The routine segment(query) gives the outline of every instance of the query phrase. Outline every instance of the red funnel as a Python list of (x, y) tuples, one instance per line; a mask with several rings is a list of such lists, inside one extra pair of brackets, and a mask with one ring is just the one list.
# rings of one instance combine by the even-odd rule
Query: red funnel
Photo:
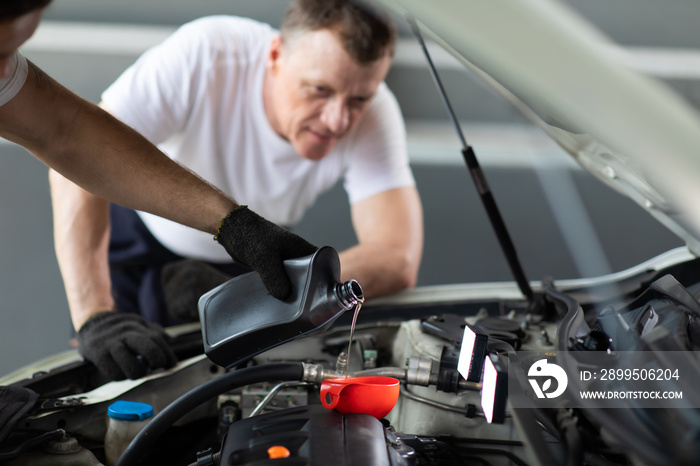
[(354, 377), (327, 379), (322, 382), (320, 393), (322, 404), (329, 409), (335, 409), (342, 414), (355, 413), (362, 413), (371, 415), (378, 419), (382, 419), (392, 410), (398, 399), (400, 388), (400, 381), (392, 377), (372, 376), (370, 377)]

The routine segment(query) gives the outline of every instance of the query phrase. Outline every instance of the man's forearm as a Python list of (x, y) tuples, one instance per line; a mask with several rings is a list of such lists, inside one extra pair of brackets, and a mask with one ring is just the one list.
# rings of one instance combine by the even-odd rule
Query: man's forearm
[[(83, 121), (75, 126), (82, 128), (78, 132), (100, 135), (99, 140), (72, 142), (63, 154), (79, 154), (82, 159), (64, 166), (54, 158), (55, 163), (64, 174), (94, 194), (130, 208), (149, 212), (212, 234), (216, 232), (220, 222), (235, 205), (231, 199), (187, 169), (172, 161), (138, 134), (97, 107), (85, 107), (79, 119)], [(97, 150), (89, 149), (99, 146)]]
[(367, 298), (391, 294), (415, 286), (421, 261), (423, 244), (422, 210), (417, 190), (412, 187), (394, 189), (381, 193), (359, 202), (351, 207), (353, 223), (359, 244), (340, 253), (341, 269), (341, 279), (346, 280), (354, 278), (360, 283)]
[(115, 305), (111, 293), (111, 285), (108, 262), (108, 245), (110, 233), (108, 202), (85, 191), (56, 172), (52, 170), (49, 175), (52, 198), (54, 221), (54, 238), (56, 254), (63, 279), (74, 328), (78, 331), (85, 321), (101, 311), (114, 310)]
[(209, 233), (215, 233), (222, 219), (236, 204), (232, 199), (185, 168), (174, 162), (139, 134), (98, 107), (77, 96), (47, 76), (31, 62), (27, 81), (16, 97), (0, 108), (0, 136), (21, 144), (43, 162), (88, 191), (116, 203), (138, 210), (143, 210)]
[(352, 247), (339, 253), (341, 265), (341, 281), (352, 279), (358, 280), (363, 289), (364, 297), (369, 298), (392, 294), (415, 286), (417, 279), (419, 261), (412, 258), (409, 252), (404, 249), (387, 247), (379, 245), (369, 245), (365, 244)]

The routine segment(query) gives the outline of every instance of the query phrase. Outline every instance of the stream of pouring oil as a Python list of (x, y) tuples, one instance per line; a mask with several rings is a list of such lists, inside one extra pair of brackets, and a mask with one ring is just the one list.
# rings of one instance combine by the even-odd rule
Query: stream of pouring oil
[(345, 374), (345, 379), (349, 378), (348, 377), (350, 364), (351, 353), (351, 349), (353, 341), (357, 317), (361, 308), (362, 303), (359, 300), (356, 305), (351, 326), (349, 343), (348, 344), (346, 365)]

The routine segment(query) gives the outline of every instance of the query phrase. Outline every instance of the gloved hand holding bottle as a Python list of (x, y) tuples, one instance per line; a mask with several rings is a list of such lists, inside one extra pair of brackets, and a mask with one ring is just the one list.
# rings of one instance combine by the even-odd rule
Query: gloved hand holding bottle
[(228, 214), (223, 220), (215, 238), (222, 245), (234, 260), (251, 268), (259, 274), (268, 292), (277, 299), (283, 300), (287, 298), (291, 292), (291, 283), (283, 265), (284, 260), (301, 257), (313, 254), (318, 248), (297, 235), (267, 220), (250, 210), (245, 206), (239, 206)]

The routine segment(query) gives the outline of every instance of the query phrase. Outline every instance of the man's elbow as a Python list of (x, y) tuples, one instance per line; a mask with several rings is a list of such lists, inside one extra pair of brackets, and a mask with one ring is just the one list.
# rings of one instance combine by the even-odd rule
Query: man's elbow
[(417, 284), (417, 273), (414, 273), (410, 274), (404, 274), (402, 278), (403, 279), (400, 283), (400, 290), (405, 290), (414, 288)]
[(393, 272), (393, 286), (394, 292), (397, 292), (409, 289), (414, 288), (417, 284), (420, 261), (407, 254), (402, 254), (398, 259), (395, 264)]

